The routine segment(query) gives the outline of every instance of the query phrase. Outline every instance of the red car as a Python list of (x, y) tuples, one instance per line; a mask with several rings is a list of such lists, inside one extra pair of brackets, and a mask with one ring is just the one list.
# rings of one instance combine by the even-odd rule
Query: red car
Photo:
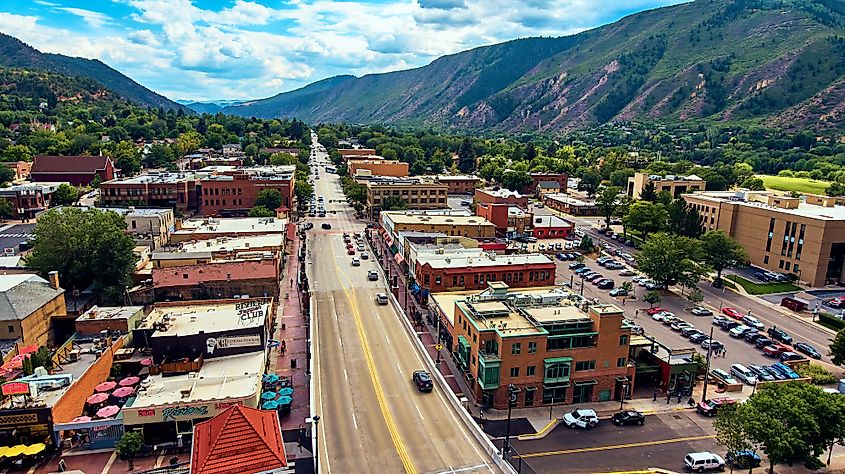
[(772, 357), (779, 357), (780, 354), (792, 350), (789, 347), (779, 343), (764, 347), (762, 350), (765, 355)]
[(660, 307), (651, 307), (653, 308), (648, 308), (646, 311), (649, 316), (662, 312), (666, 311), (666, 310)]
[(717, 398), (709, 399), (699, 403), (696, 407), (696, 410), (703, 415), (711, 417), (717, 415), (718, 409), (723, 406), (737, 404), (736, 400), (728, 397), (719, 397)]
[(348, 248), (347, 250), (347, 254), (350, 255), (355, 255), (355, 250), (351, 248)]
[(744, 315), (744, 314), (735, 308), (731, 307), (726, 307), (722, 309), (722, 313), (732, 318), (740, 320)]

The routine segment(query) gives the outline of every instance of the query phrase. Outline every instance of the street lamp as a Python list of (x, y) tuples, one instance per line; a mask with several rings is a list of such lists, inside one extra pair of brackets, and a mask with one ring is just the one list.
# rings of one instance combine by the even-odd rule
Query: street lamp
[(620, 411), (623, 410), (624, 402), (628, 386), (628, 381), (627, 379), (622, 382), (621, 390), (620, 403)]
[(508, 384), (508, 410), (506, 430), (506, 435), (503, 447), (502, 455), (506, 458), (510, 450), (510, 444), (509, 440), (512, 408), (516, 405), (517, 397), (517, 388), (512, 384)]
[(313, 438), (314, 444), (313, 443), (314, 461), (314, 473), (319, 474), (319, 466), (318, 443), (318, 427), (320, 416), (315, 414), (313, 417), (305, 419), (307, 423), (312, 423), (314, 426), (313, 432), (314, 434)]
[(714, 328), (712, 324), (711, 325), (708, 348), (706, 360), (706, 366), (704, 383), (703, 388), (702, 401), (703, 403), (706, 399), (708, 384), (708, 379), (710, 367), (712, 351), (713, 336), (713, 332)]

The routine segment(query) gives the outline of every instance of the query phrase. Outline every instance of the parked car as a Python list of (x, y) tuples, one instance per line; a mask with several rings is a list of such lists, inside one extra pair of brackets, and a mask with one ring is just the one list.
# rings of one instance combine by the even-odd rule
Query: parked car
[(708, 417), (716, 416), (720, 407), (737, 404), (736, 400), (728, 397), (716, 397), (718, 398), (709, 399), (699, 403), (696, 407), (696, 411)]
[(573, 270), (577, 270), (585, 267), (585, 264), (581, 262), (574, 262), (568, 265), (569, 270), (570, 269)]
[(628, 296), (629, 294), (628, 290), (624, 288), (620, 287), (614, 289), (609, 292), (609, 295), (613, 297), (619, 297)]
[(801, 377), (790, 367), (782, 363), (777, 363), (772, 365), (774, 369), (779, 371), (784, 374), (791, 379), (797, 379)]
[(696, 472), (703, 472), (711, 470), (724, 470), (725, 460), (720, 456), (716, 454), (708, 452), (695, 452), (693, 453), (688, 453), (684, 458), (684, 467), (688, 470)]
[(782, 346), (773, 344), (765, 347), (764, 346), (762, 350), (763, 354), (772, 357), (778, 357), (784, 351)]
[(762, 366), (751, 364), (746, 367), (753, 372), (757, 376), (758, 380), (763, 381), (772, 381), (776, 379), (774, 376), (772, 376), (766, 368)]
[(387, 305), (389, 301), (387, 294), (383, 293), (378, 293), (375, 298), (375, 301), (380, 305)]
[(698, 316), (709, 316), (713, 314), (712, 311), (704, 307), (699, 306), (695, 306), (691, 311), (692, 314)]
[(375, 270), (369, 270), (368, 273), (368, 280), (371, 281), (377, 281), (379, 277), (379, 275), (377, 271)]
[(621, 276), (631, 276), (635, 275), (635, 272), (632, 270), (626, 268), (619, 272), (620, 277)]
[(784, 361), (798, 360), (807, 359), (802, 355), (792, 351), (783, 351), (779, 356), (780, 360), (786, 362)]
[(742, 318), (744, 314), (740, 311), (735, 308), (731, 307), (725, 307), (723, 308), (722, 309), (722, 313), (726, 315), (735, 319), (740, 319)]
[(798, 342), (793, 346), (797, 351), (815, 359), (821, 359), (821, 354), (812, 346), (806, 343), (802, 342)]
[(735, 328), (740, 326), (739, 322), (733, 320), (729, 320), (727, 321), (721, 325), (721, 328), (726, 331), (730, 331), (734, 329)]
[(761, 330), (766, 329), (763, 323), (753, 316), (747, 315), (741, 318), (743, 323), (756, 329)]
[(712, 320), (712, 324), (720, 327), (724, 324), (730, 321), (730, 320), (723, 316), (719, 315), (715, 316), (714, 316)]
[(413, 372), (412, 379), (416, 386), (418, 391), (425, 392), (431, 392), (433, 389), (433, 382), (431, 377), (429, 373), (423, 370), (418, 370)]
[(652, 307), (647, 309), (646, 312), (648, 315), (652, 315), (666, 311), (664, 309), (658, 306), (656, 307)]
[(754, 343), (758, 339), (765, 336), (761, 333), (760, 332), (755, 330), (756, 331), (746, 333), (743, 338), (748, 342), (750, 343)]
[(679, 332), (683, 329), (693, 327), (691, 324), (685, 321), (682, 320), (678, 320), (670, 324), (670, 328), (672, 331)]
[(787, 375), (778, 370), (777, 370), (771, 366), (764, 366), (764, 368), (771, 376), (775, 378), (775, 380), (788, 380), (789, 378)]
[(709, 338), (701, 342), (701, 348), (709, 350), (718, 350), (724, 348), (724, 346), (720, 341), (709, 339)]
[(836, 297), (827, 301), (826, 304), (831, 307), (839, 309), (845, 308), (845, 297)]
[(729, 331), (729, 336), (736, 338), (742, 338), (746, 332), (753, 330), (754, 329), (748, 326), (740, 325), (733, 328)]
[(663, 319), (662, 321), (664, 325), (669, 326), (679, 320), (676, 316), (669, 314), (665, 314), (663, 315)]
[(688, 338), (693, 334), (696, 333), (700, 333), (701, 331), (696, 328), (695, 327), (690, 325), (680, 330), (681, 335)]
[(325, 222), (321, 224), (321, 228), (327, 230), (332, 228), (330, 223)]
[(557, 253), (555, 256), (558, 260), (563, 261), (567, 259), (565, 255), (562, 253)]
[(695, 333), (688, 337), (689, 341), (695, 344), (699, 344), (708, 338), (707, 334), (702, 333), (698, 332), (700, 333)]
[(645, 421), (645, 416), (641, 413), (637, 411), (629, 410), (625, 410), (627, 411), (622, 411), (615, 414), (611, 417), (611, 422), (616, 425), (620, 426), (629, 425), (643, 425)]
[(307, 222), (303, 225), (303, 229), (305, 230), (309, 230), (313, 229), (314, 226), (312, 222)]
[(570, 428), (580, 427), (581, 428), (590, 428), (594, 427), (598, 424), (599, 420), (595, 411), (591, 409), (576, 409), (564, 415), (563, 420), (564, 424)]
[(786, 344), (791, 344), (793, 341), (792, 337), (788, 335), (785, 331), (774, 326), (769, 328), (767, 332), (771, 338), (777, 341), (782, 342)]
[(761, 466), (761, 457), (751, 450), (743, 450), (741, 451), (731, 452), (726, 455), (726, 463), (738, 469), (752, 469)]
[(581, 263), (579, 268), (576, 269), (574, 273), (578, 275), (582, 275), (585, 273), (592, 271), (591, 269), (587, 267), (582, 263)]
[(597, 284), (598, 288), (603, 289), (612, 289), (615, 285), (614, 281), (609, 279), (602, 279), (604, 280), (600, 280)]

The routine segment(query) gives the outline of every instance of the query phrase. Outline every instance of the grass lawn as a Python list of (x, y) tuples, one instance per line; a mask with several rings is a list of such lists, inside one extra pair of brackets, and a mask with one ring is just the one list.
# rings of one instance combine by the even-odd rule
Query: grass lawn
[(800, 193), (823, 194), (830, 183), (826, 181), (803, 178), (786, 177), (765, 175), (758, 175), (763, 181), (766, 188), (782, 191), (794, 191)]
[(756, 283), (736, 275), (726, 275), (724, 278), (735, 282), (743, 287), (745, 291), (752, 295), (758, 295), (796, 291), (800, 290), (801, 288), (791, 283), (787, 282), (763, 283)]

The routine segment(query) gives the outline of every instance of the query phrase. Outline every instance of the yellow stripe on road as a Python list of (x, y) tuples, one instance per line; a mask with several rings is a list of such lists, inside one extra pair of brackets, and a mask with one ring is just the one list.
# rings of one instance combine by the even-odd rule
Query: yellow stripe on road
[(607, 446), (589, 447), (564, 450), (541, 452), (525, 454), (514, 457), (529, 458), (550, 456), (599, 451), (619, 449), (666, 444), (681, 442), (702, 440), (715, 438), (715, 435), (703, 435), (699, 436), (672, 439), (613, 445)]
[[(362, 321), (361, 316), (358, 310), (357, 300), (354, 295), (344, 286), (343, 291), (350, 304), (354, 318), (356, 327), (361, 341), (369, 373), (376, 395), (380, 410), (387, 425), (388, 431), (402, 463), (406, 473), (413, 474), (417, 472), (400, 437), (398, 430), (391, 414), (388, 409), (385, 396), (381, 385), (378, 381), (374, 360), (370, 351)], [(339, 266), (335, 262), (335, 269), (338, 279), (344, 279), (348, 281), (350, 285), (354, 285), (352, 281), (345, 273), (340, 270)], [(333, 247), (330, 246), (333, 261), (336, 261), (336, 257)]]

